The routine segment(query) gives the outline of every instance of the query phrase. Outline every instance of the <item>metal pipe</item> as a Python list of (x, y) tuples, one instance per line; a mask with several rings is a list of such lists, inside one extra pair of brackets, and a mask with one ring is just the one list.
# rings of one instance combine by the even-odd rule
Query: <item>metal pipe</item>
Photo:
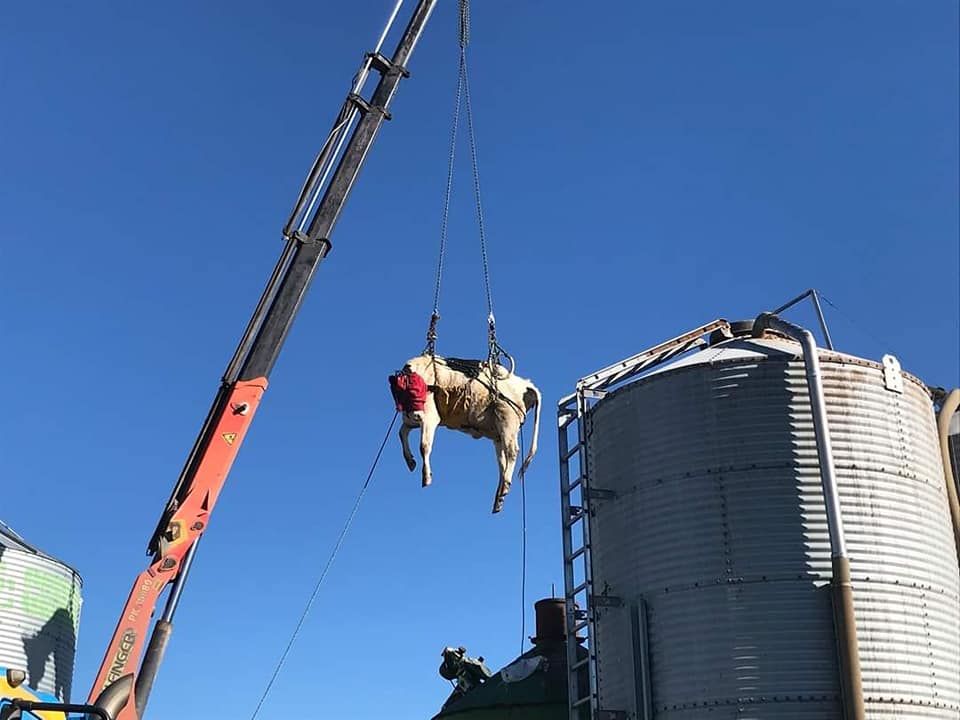
[(849, 720), (865, 720), (865, 709), (859, 652), (849, 559), (845, 557), (835, 556), (832, 560), (831, 595), (840, 666), (841, 691), (845, 718)]
[[(49, 712), (68, 713), (83, 713), (89, 718), (94, 715), (103, 720), (113, 720), (113, 716), (103, 709), (91, 705), (81, 704), (36, 701), (14, 698), (9, 701), (9, 707), (15, 710), (30, 712), (32, 718), (34, 713), (44, 712), (45, 716)], [(18, 713), (3, 713), (3, 717), (12, 720), (19, 720), (22, 716)]]
[(760, 335), (765, 329), (775, 330), (799, 341), (803, 350), (807, 384), (810, 399), (830, 541), (832, 562), (831, 594), (833, 606), (835, 632), (839, 657), (844, 714), (845, 720), (864, 720), (865, 716), (861, 670), (849, 564), (846, 547), (828, 423), (818, 351), (813, 335), (810, 331), (780, 318), (772, 313), (763, 313), (755, 320), (754, 335)]
[(832, 444), (828, 425), (819, 360), (815, 339), (810, 331), (782, 319), (771, 313), (762, 313), (755, 322), (754, 333), (758, 334), (767, 329), (775, 330), (799, 341), (803, 349), (804, 361), (818, 454), (828, 525), (832, 557), (847, 557), (847, 553), (832, 451)]
[(949, 425), (954, 414), (960, 406), (960, 389), (954, 389), (943, 399), (937, 420), (938, 432), (948, 500), (958, 557), (960, 559), (960, 500), (954, 478), (949, 446)]

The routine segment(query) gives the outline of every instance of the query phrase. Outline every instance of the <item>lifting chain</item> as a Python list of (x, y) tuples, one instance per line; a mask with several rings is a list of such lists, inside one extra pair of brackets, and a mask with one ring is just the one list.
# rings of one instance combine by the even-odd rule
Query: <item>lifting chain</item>
[(438, 311), (435, 309), (433, 313), (432, 313), (426, 339), (427, 339), (426, 345), (424, 353), (432, 356), (436, 355), (437, 324), (440, 318)]
[(451, 129), (446, 182), (440, 232), (440, 242), (435, 283), (433, 309), (427, 334), (425, 353), (431, 355), (436, 354), (437, 327), (440, 317), (439, 308), (440, 294), (447, 239), (450, 204), (455, 166), (457, 137), (460, 124), (461, 107), (465, 107), (471, 160), (473, 186), (480, 244), (483, 277), (488, 314), (488, 362), (493, 377), (497, 376), (496, 367), (501, 357), (508, 359), (511, 374), (514, 368), (514, 360), (502, 349), (497, 340), (484, 219), (482, 205), (478, 156), (470, 93), (466, 49), (469, 43), (470, 29), (469, 0), (459, 0), (459, 59), (458, 78), (455, 96), (455, 105)]
[(469, 42), (470, 28), (469, 0), (460, 0), (459, 5), (459, 14), (460, 46), (462, 50)]

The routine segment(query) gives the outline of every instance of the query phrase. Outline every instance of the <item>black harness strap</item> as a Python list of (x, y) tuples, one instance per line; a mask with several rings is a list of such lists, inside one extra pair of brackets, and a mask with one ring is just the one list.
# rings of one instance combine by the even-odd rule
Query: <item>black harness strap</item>
[[(456, 358), (438, 358), (434, 356), (433, 361), (442, 363), (450, 369), (466, 376), (471, 380), (477, 381), (489, 391), (493, 400), (502, 399), (515, 409), (519, 416), (522, 423), (525, 419), (527, 410), (499, 391), (496, 385), (496, 376), (492, 366), (485, 361), (480, 360)], [(490, 368), (492, 383), (486, 382), (482, 376), (485, 365)], [(431, 391), (435, 390), (436, 386), (430, 386)]]

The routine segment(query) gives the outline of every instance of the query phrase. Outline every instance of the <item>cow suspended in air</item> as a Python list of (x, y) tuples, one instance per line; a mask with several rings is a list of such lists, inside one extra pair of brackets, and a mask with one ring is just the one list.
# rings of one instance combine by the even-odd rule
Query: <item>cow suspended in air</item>
[(432, 479), (430, 459), (436, 429), (440, 426), (466, 433), (477, 439), (486, 438), (494, 442), (499, 469), (499, 480), (492, 513), (500, 512), (505, 497), (509, 492), (516, 463), (520, 454), (519, 430), (528, 412), (535, 408), (533, 435), (529, 451), (521, 466), (521, 474), (526, 471), (537, 450), (540, 419), (541, 393), (531, 381), (520, 377), (501, 365), (475, 360), (464, 360), (425, 354), (408, 360), (400, 371), (390, 377), (390, 385), (399, 410), (404, 414), (400, 434), (404, 459), (412, 472), (417, 464), (409, 445), (409, 433), (414, 428), (420, 428), (420, 452), (422, 460), (422, 487), (430, 486)]

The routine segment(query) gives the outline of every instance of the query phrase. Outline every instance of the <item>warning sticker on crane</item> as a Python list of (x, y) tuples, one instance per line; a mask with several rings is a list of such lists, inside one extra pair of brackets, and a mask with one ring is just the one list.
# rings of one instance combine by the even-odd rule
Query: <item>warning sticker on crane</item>
[(228, 445), (233, 445), (237, 437), (237, 432), (228, 432), (221, 435)]

